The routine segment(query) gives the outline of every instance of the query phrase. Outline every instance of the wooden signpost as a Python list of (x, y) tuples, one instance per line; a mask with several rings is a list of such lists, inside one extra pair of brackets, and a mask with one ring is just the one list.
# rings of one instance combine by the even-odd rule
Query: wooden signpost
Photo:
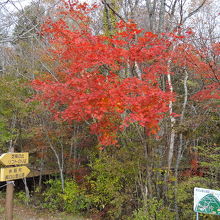
[(28, 164), (29, 162), (29, 153), (25, 152), (26, 153), (20, 153), (8, 152), (10, 153), (5, 153), (0, 156), (0, 162), (4, 165), (10, 167), (1, 168), (0, 171), (0, 183), (1, 181), (5, 181), (7, 182), (6, 199), (6, 220), (12, 220), (13, 218), (13, 196), (14, 186), (12, 180), (20, 179), (24, 178), (29, 174), (30, 170), (25, 166), (16, 166), (14, 165), (19, 165)]
[(24, 178), (29, 174), (30, 170), (25, 166), (18, 166), (20, 167), (15, 167), (1, 168), (0, 171), (0, 181), (10, 181), (12, 180)]
[(7, 166), (14, 165), (19, 165), (28, 164), (29, 162), (29, 155), (26, 151), (25, 153), (5, 153), (0, 156), (0, 161), (3, 165)]

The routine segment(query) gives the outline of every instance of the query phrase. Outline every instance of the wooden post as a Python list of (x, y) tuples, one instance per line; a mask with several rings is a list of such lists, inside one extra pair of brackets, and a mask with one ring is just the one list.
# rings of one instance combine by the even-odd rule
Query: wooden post
[(7, 181), (6, 196), (6, 202), (5, 219), (8, 220), (13, 220), (13, 201), (14, 185), (14, 181)]
[[(7, 181), (6, 194), (6, 198), (5, 215), (5, 219), (8, 220), (13, 220), (13, 202), (14, 186), (14, 181)], [(14, 148), (12, 144), (12, 139), (10, 142), (9, 152), (14, 152)]]

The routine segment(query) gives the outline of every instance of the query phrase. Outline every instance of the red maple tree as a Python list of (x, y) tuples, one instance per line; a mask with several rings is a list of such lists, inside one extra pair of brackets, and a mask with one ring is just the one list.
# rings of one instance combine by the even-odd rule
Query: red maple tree
[(72, 121), (87, 121), (90, 125), (91, 132), (97, 135), (100, 144), (105, 145), (111, 145), (117, 143), (117, 134), (132, 123), (137, 123), (145, 128), (149, 134), (155, 134), (159, 128), (158, 123), (165, 115), (169, 109), (169, 103), (174, 97), (168, 88), (166, 92), (160, 88), (159, 79), (163, 74), (172, 74), (168, 64), (171, 60), (181, 63), (182, 56), (172, 50), (172, 44), (177, 42), (180, 37), (170, 34), (157, 35), (150, 32), (143, 32), (133, 23), (118, 22), (115, 34), (110, 37), (102, 35), (94, 35), (89, 27), (89, 18), (88, 13), (96, 7), (85, 4), (76, 3), (64, 3), (64, 7), (57, 15), (56, 20), (48, 19), (43, 28), (43, 33), (47, 38), (51, 46), (49, 50), (52, 55), (52, 60), (58, 65), (56, 69), (56, 76), (41, 77), (32, 82), (33, 87), (38, 91), (37, 98), (47, 104), (55, 117), (72, 123)]

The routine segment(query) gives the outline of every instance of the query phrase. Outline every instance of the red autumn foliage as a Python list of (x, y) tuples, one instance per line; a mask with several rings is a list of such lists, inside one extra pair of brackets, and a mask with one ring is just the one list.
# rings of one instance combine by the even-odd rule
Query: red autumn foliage
[(219, 100), (220, 98), (220, 47), (220, 43), (216, 43), (207, 48), (206, 48), (202, 51), (200, 51), (200, 59), (199, 68), (197, 67), (199, 74), (203, 81), (204, 86), (203, 87), (194, 97), (195, 99), (200, 101), (209, 100)]
[[(180, 37), (173, 34), (164, 34), (159, 36), (149, 32), (145, 33), (141, 30), (133, 23), (128, 23), (120, 22), (117, 26), (117, 31), (113, 36), (109, 37), (102, 35), (94, 35), (89, 27), (89, 19), (88, 14), (95, 6), (91, 7), (85, 4), (80, 4), (76, 2), (65, 4), (65, 8), (60, 10), (55, 21), (48, 19), (43, 28), (43, 33), (47, 38), (51, 45), (50, 50), (54, 63), (59, 63), (56, 72), (56, 77), (49, 76), (40, 78), (33, 81), (32, 85), (38, 92), (37, 98), (47, 104), (55, 117), (70, 122), (74, 120), (79, 121), (87, 121), (90, 125), (91, 132), (97, 135), (101, 145), (109, 145), (116, 144), (117, 140), (117, 134), (128, 126), (133, 123), (137, 123), (145, 128), (149, 134), (155, 134), (159, 128), (158, 124), (168, 111), (169, 100), (173, 100), (173, 95), (169, 91), (163, 91), (160, 87), (158, 82), (162, 74), (168, 74), (170, 70), (168, 64), (170, 60), (180, 64), (183, 54), (178, 53), (178, 50), (173, 51), (172, 48), (173, 41), (176, 45)], [(186, 59), (184, 58), (184, 66)]]

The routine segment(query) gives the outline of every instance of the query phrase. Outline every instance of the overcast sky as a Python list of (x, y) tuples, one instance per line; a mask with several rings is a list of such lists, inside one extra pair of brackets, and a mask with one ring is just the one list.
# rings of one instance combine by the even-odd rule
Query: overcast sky
[[(15, 12), (19, 10), (23, 10), (21, 9), (28, 5), (32, 2), (41, 2), (41, 0), (0, 0), (0, 9), (2, 4), (2, 7), (6, 1), (7, 2), (6, 6), (8, 7), (6, 8), (12, 12)], [(78, 1), (90, 3), (94, 2), (98, 2), (99, 0), (80, 0)]]

